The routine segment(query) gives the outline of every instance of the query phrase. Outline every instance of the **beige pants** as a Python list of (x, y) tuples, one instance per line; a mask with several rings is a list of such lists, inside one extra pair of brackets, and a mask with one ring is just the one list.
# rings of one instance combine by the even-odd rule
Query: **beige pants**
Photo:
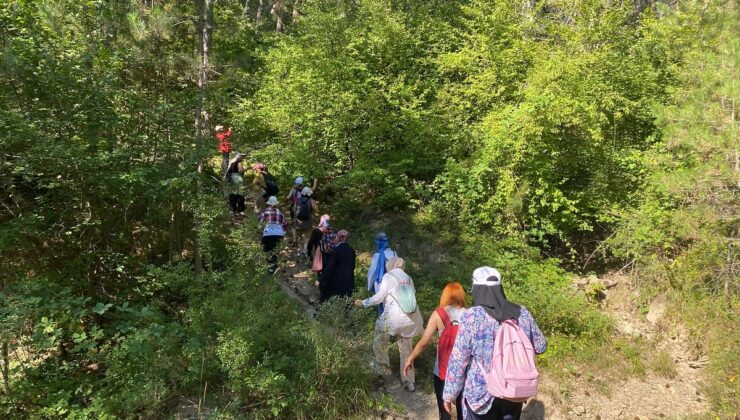
[[(398, 345), (400, 357), (400, 370), (401, 380), (404, 385), (407, 383), (415, 384), (415, 372), (413, 368), (410, 369), (408, 375), (404, 375), (403, 370), (406, 360), (412, 351), (413, 343), (413, 338), (396, 336), (396, 340)], [(375, 354), (376, 362), (380, 366), (390, 368), (390, 364), (388, 351), (390, 335), (384, 332), (377, 331), (373, 343), (373, 349)]]

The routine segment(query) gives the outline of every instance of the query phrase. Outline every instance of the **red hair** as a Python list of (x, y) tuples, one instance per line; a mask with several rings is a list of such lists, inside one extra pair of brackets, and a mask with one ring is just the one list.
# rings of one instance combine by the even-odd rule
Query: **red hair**
[(444, 288), (441, 296), (440, 301), (439, 307), (443, 308), (450, 305), (454, 306), (465, 307), (466, 301), (465, 296), (465, 292), (463, 288), (460, 283), (456, 282), (450, 282)]

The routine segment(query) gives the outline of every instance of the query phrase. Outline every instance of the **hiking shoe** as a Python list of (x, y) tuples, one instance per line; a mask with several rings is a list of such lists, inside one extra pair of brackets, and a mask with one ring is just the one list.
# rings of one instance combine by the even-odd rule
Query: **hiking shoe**
[(380, 365), (375, 362), (370, 362), (369, 366), (371, 371), (376, 374), (378, 375), (385, 376), (390, 376), (392, 373), (390, 367), (386, 365)]
[(404, 387), (404, 389), (408, 391), (409, 392), (413, 392), (415, 391), (415, 387), (414, 383), (410, 382), (405, 382)]

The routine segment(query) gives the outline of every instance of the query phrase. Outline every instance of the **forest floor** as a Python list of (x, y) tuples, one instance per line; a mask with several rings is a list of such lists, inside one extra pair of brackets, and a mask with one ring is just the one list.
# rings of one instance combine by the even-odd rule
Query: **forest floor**
[[(628, 277), (612, 275), (602, 278), (574, 279), (574, 287), (583, 287), (591, 282), (598, 281), (609, 286), (604, 292), (601, 308), (615, 320), (617, 335), (645, 343), (651, 355), (664, 354), (667, 359), (663, 371), (649, 367), (640, 374), (611, 376), (614, 372), (604, 368), (601, 378), (599, 371), (585, 375), (576, 371), (567, 379), (557, 378), (545, 372), (541, 377), (539, 395), (525, 406), (522, 419), (626, 419), (634, 420), (699, 416), (707, 411), (708, 405), (700, 390), (705, 361), (696, 356), (687, 346), (686, 333), (680, 326), (672, 325), (665, 316), (665, 302), (659, 298), (651, 304), (647, 313), (643, 315), (636, 303), (636, 291)], [(377, 419), (437, 419), (437, 409), (434, 395), (423, 391), (420, 385), (413, 394), (406, 391), (401, 387), (394, 368), (394, 375), (376, 383), (376, 399), (391, 400), (395, 408), (379, 413)], [(320, 293), (314, 283), (316, 278), (306, 263), (296, 261), (295, 254), (284, 251), (281, 257), (284, 263), (277, 275), (283, 290), (303, 307), (308, 317), (314, 317)], [(649, 365), (654, 362), (648, 360), (644, 364)]]

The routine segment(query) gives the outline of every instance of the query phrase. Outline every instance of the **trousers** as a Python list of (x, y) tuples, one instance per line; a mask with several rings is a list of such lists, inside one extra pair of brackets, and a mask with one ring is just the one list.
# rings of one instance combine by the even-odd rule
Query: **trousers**
[[(442, 397), (443, 395), (445, 381), (441, 379), (436, 375), (434, 375), (434, 389), (438, 407), (439, 415), (440, 420), (451, 420), (451, 414), (446, 412), (443, 405), (444, 401)], [(463, 416), (462, 397), (463, 393), (461, 392), (456, 399), (455, 403), (455, 407), (457, 414), (457, 419), (462, 420)]]
[[(409, 374), (404, 376), (403, 369), (406, 360), (412, 351), (413, 339), (412, 337), (403, 337), (397, 336), (397, 341), (400, 357), (400, 370), (401, 380), (404, 384), (408, 383), (415, 384), (415, 372), (413, 368), (409, 370)], [(384, 366), (390, 368), (390, 363), (388, 350), (390, 335), (384, 332), (377, 331), (373, 342), (373, 349), (375, 354), (376, 362), (379, 366)]]

